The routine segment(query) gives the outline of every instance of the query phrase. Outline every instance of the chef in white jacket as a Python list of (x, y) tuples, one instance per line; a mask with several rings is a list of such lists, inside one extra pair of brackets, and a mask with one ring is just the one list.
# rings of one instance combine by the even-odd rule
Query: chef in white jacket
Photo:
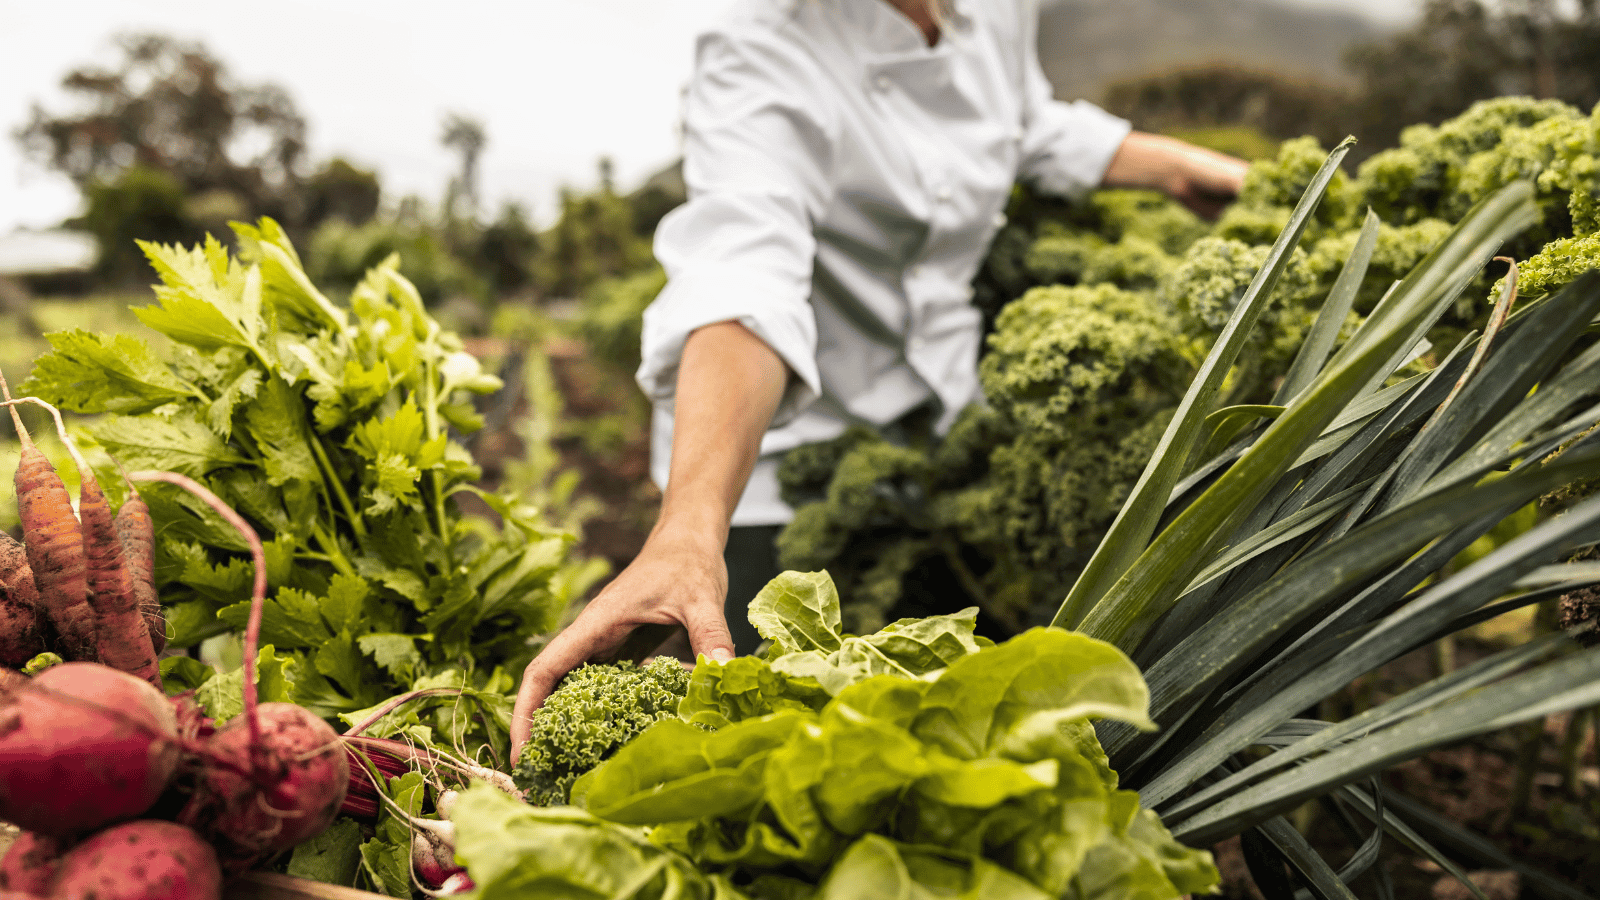
[(720, 25), (700, 37), (685, 112), (684, 170), (689, 201), (662, 220), (654, 244), (669, 281), (645, 314), (639, 383), (653, 401), (652, 474), (664, 490), (660, 516), (639, 556), (527, 667), (511, 730), (517, 747), (527, 733), (526, 718), (568, 670), (591, 658), (606, 658), (641, 624), (683, 625), (695, 652), (722, 661), (735, 653), (732, 618), (746, 651), (755, 637), (741, 615), (726, 615), (729, 529), (749, 557), (753, 534), (771, 559), (770, 537), (793, 513), (779, 496), (775, 467), (784, 451), (837, 436), (853, 422), (885, 427), (914, 410), (929, 411), (942, 432), (965, 405), (982, 399), (977, 372), (981, 322), (969, 289), (1017, 180), (1072, 198), (1102, 186), (1158, 189), (1209, 216), (1239, 192), (1245, 163), (1168, 138), (1131, 131), (1128, 123), (1087, 103), (1054, 101), (1036, 53), (1037, 6), (1029, 0), (741, 0)]

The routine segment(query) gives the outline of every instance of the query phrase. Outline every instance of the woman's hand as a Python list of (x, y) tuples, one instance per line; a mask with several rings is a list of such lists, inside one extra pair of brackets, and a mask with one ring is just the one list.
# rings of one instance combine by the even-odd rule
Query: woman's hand
[(722, 662), (733, 657), (733, 643), (722, 611), (728, 584), (723, 555), (731, 516), (758, 456), (760, 441), (781, 400), (789, 374), (786, 364), (762, 339), (735, 320), (703, 326), (690, 334), (683, 350), (676, 389), (672, 459), (660, 515), (641, 553), (526, 667), (513, 712), (510, 732), (514, 762), (531, 730), (530, 716), (569, 671), (585, 661), (613, 659), (637, 628), (653, 625), (684, 626), (694, 652)]
[(1249, 165), (1246, 161), (1169, 137), (1135, 131), (1129, 134), (1117, 151), (1102, 180), (1102, 187), (1151, 189), (1165, 193), (1204, 218), (1215, 219), (1227, 205), (1237, 198)]
[(695, 653), (721, 662), (733, 658), (733, 643), (724, 615), (727, 576), (720, 545), (656, 531), (635, 559), (526, 667), (512, 717), (511, 741), (518, 754), (530, 731), (529, 714), (540, 705), (569, 671), (587, 661), (614, 659), (637, 628), (644, 625), (683, 626)]

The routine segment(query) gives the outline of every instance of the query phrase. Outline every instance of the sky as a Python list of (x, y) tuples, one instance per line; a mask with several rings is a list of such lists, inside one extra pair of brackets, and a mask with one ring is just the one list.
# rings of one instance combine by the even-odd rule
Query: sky
[[(541, 223), (549, 223), (562, 187), (596, 187), (598, 157), (611, 156), (620, 189), (630, 189), (677, 157), (679, 97), (690, 72), (694, 36), (724, 12), (734, 0), (523, 0), (519, 2), (387, 0), (279, 0), (270, 4), (219, 3), (214, 0), (72, 0), (0, 0), (0, 232), (52, 226), (78, 211), (78, 194), (65, 179), (23, 158), (12, 134), (26, 122), (32, 104), (60, 113), (73, 107), (58, 85), (63, 74), (82, 64), (114, 61), (112, 37), (121, 32), (153, 31), (202, 42), (240, 83), (276, 82), (288, 90), (309, 125), (309, 159), (319, 162), (338, 155), (379, 172), (387, 198), (415, 194), (436, 202), (458, 159), (438, 142), (445, 115), (457, 111), (484, 122), (488, 139), (481, 162), (481, 191), (491, 212), (505, 202), (519, 202)], [(1386, 22), (1402, 21), (1419, 9), (1421, 0), (1292, 0), (1305, 5), (1354, 9)]]

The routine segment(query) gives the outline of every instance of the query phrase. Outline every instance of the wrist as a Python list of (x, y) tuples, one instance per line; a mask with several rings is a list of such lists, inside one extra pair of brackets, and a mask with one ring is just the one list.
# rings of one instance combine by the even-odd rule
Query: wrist
[(655, 548), (673, 548), (701, 555), (722, 556), (730, 526), (727, 512), (701, 504), (675, 504), (664, 502), (662, 510), (647, 539), (647, 544)]

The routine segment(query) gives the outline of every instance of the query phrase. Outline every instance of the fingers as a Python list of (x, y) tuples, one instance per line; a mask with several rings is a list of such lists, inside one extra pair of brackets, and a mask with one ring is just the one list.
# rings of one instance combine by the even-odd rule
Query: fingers
[(734, 644), (723, 611), (721, 602), (697, 602), (687, 606), (684, 612), (685, 625), (692, 647), (696, 654), (701, 655), (720, 663), (730, 661), (734, 655)]
[(531, 713), (540, 707), (562, 678), (571, 670), (584, 662), (594, 653), (597, 634), (593, 633), (581, 621), (575, 623), (549, 643), (525, 668), (512, 714), (510, 733), (513, 760), (519, 760), (522, 748), (531, 730)]

